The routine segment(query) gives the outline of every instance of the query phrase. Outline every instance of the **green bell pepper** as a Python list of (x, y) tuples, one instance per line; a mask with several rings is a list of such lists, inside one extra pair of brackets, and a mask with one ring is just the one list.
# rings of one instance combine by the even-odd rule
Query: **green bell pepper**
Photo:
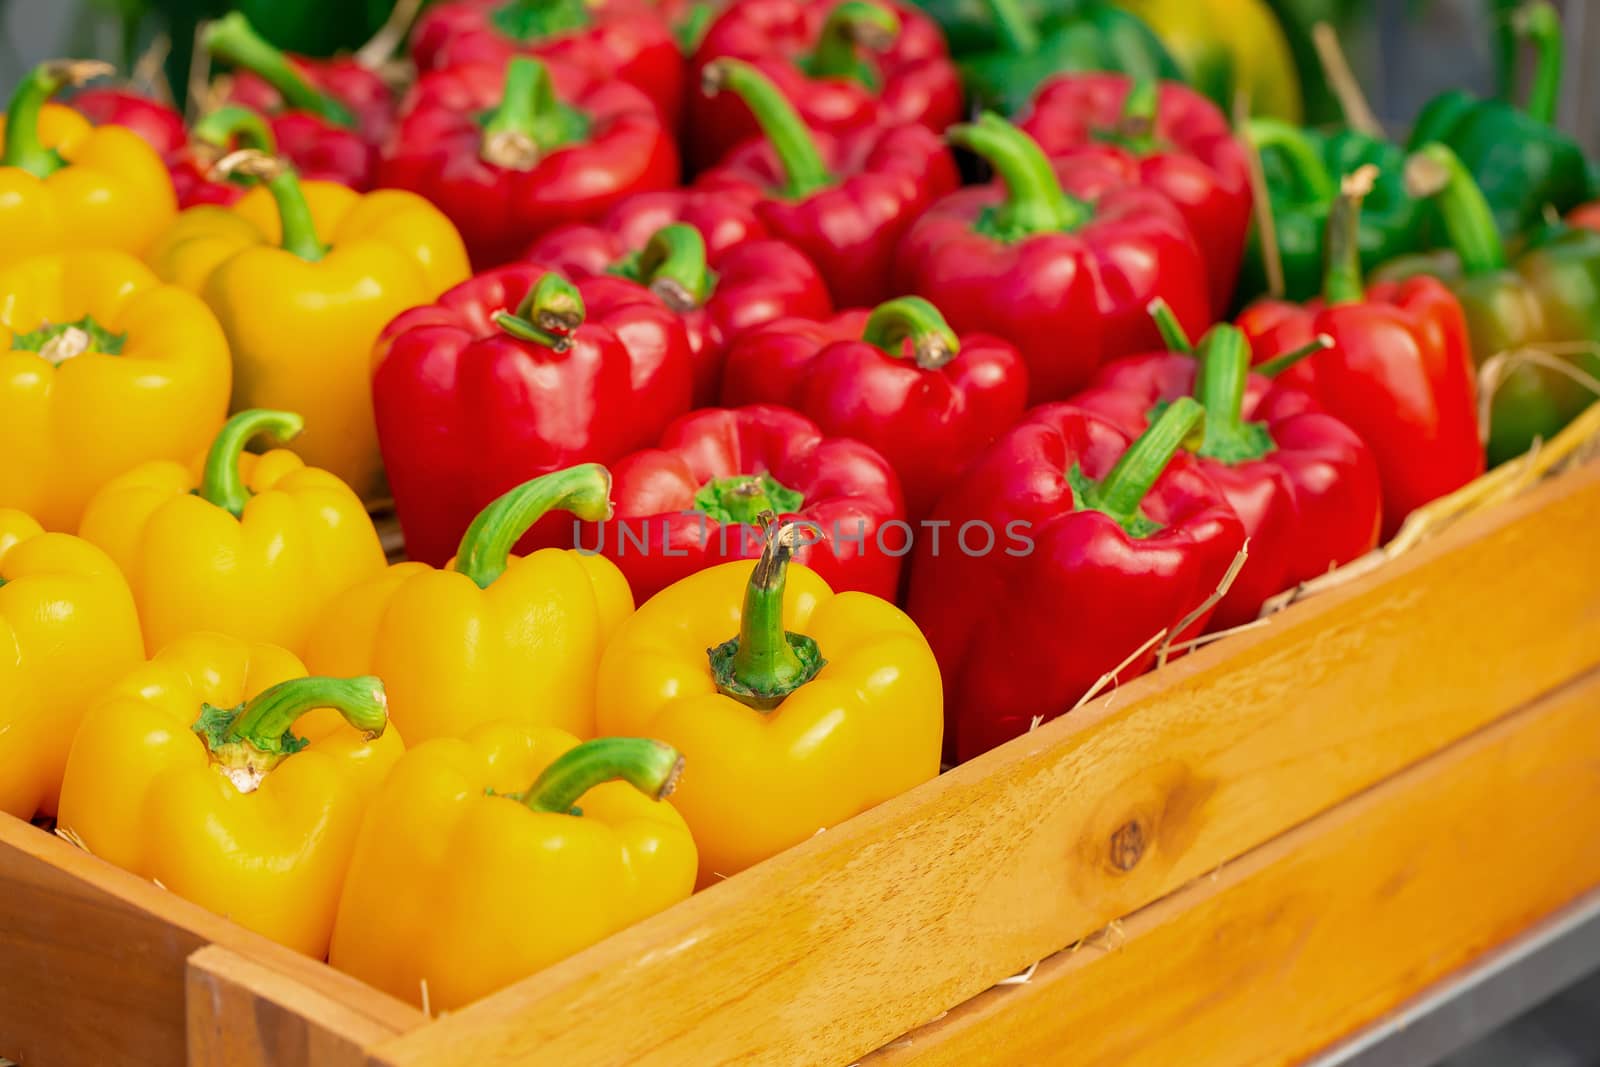
[(1448, 147), (1437, 143), (1422, 147), (1406, 165), (1406, 181), (1414, 195), (1434, 197), (1454, 249), (1447, 257), (1427, 256), (1397, 260), (1376, 272), (1376, 280), (1394, 280), (1426, 272), (1443, 278), (1456, 294), (1465, 312), (1475, 360), (1480, 366), (1501, 353), (1531, 351), (1539, 362), (1514, 361), (1494, 392), (1490, 410), (1489, 463), (1498, 464), (1525, 452), (1536, 439), (1548, 440), (1597, 399), (1595, 385), (1600, 384), (1600, 282), (1600, 233), (1554, 222), (1532, 235), (1515, 257), (1509, 257), (1486, 198), (1463, 163)]

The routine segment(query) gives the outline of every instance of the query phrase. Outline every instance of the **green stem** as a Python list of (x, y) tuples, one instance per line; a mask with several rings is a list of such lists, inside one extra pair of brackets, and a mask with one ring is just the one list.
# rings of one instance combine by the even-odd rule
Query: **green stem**
[(1544, 0), (1540, 0), (1518, 10), (1512, 21), (1519, 37), (1532, 39), (1536, 54), (1534, 76), (1525, 110), (1530, 117), (1546, 125), (1553, 125), (1558, 111), (1563, 62), (1563, 33), (1559, 15), (1554, 6)]
[(332, 707), (369, 741), (382, 735), (388, 726), (387, 699), (382, 681), (373, 676), (342, 678), (316, 676), (291, 679), (272, 686), (234, 708), (220, 708), (205, 703), (191, 729), (201, 738), (216, 761), (241, 789), (250, 792), (273, 767), (309, 744), (292, 733), (293, 724), (303, 715), (318, 708)]
[(1179, 397), (1166, 407), (1140, 437), (1133, 441), (1106, 476), (1098, 482), (1089, 480), (1075, 465), (1068, 475), (1076, 503), (1081, 508), (1097, 510), (1111, 517), (1134, 537), (1147, 536), (1161, 527), (1141, 513), (1143, 500), (1164, 471), (1175, 453), (1203, 422), (1205, 411), (1192, 397)]
[(1292, 176), (1317, 204), (1326, 203), (1337, 197), (1337, 184), (1319, 153), (1301, 128), (1280, 120), (1268, 118), (1252, 118), (1243, 125), (1243, 134), (1260, 153), (1275, 149), (1282, 154)]
[(1155, 297), (1147, 306), (1147, 312), (1151, 317), (1169, 351), (1182, 354), (1193, 355), (1194, 345), (1168, 303), (1162, 297)]
[(956, 357), (960, 350), (959, 338), (936, 307), (922, 297), (901, 297), (879, 304), (870, 315), (863, 330), (862, 340), (895, 358), (904, 358), (906, 341), (911, 342), (915, 361), (920, 368), (931, 370), (938, 369)]
[(833, 8), (824, 22), (816, 47), (801, 64), (810, 76), (818, 78), (851, 78), (871, 88), (876, 88), (878, 79), (872, 67), (864, 62), (859, 50), (861, 45), (877, 51), (885, 50), (900, 32), (900, 19), (894, 12), (869, 0), (845, 0)]
[(1490, 205), (1471, 174), (1453, 151), (1442, 143), (1435, 142), (1424, 146), (1408, 158), (1405, 171), (1406, 189), (1411, 196), (1434, 198), (1465, 275), (1476, 276), (1505, 270), (1507, 257)]
[(44, 145), (40, 138), (38, 127), (41, 109), (61, 89), (110, 72), (109, 65), (93, 61), (69, 61), (47, 61), (33, 68), (17, 87), (10, 100), (7, 112), (3, 154), (0, 158), (0, 166), (19, 168), (39, 178), (45, 178), (65, 166), (66, 162), (57, 151)]
[(978, 154), (989, 162), (1006, 188), (1006, 199), (981, 218), (979, 227), (1002, 240), (1017, 240), (1034, 234), (1072, 231), (1093, 218), (1093, 208), (1065, 193), (1047, 156), (1030, 136), (998, 115), (987, 111), (975, 123), (952, 126), (947, 132), (947, 139)]
[(608, 737), (584, 742), (569, 750), (546, 767), (529, 789), (517, 798), (533, 811), (562, 814), (576, 814), (574, 807), (586, 792), (605, 782), (623, 780), (654, 800), (662, 800), (673, 791), (683, 770), (684, 760), (677, 750), (660, 741), (627, 737)]
[(509, 169), (527, 170), (537, 165), (545, 152), (583, 139), (588, 133), (589, 120), (582, 113), (562, 104), (557, 96), (550, 71), (544, 63), (530, 56), (517, 56), (507, 64), (500, 104), (484, 122), (481, 154), (484, 160)]
[(212, 56), (257, 75), (273, 87), (290, 108), (314, 114), (335, 125), (348, 129), (356, 127), (355, 115), (334, 97), (315, 88), (306, 80), (283, 53), (260, 36), (241, 12), (234, 11), (209, 24), (202, 36), (202, 44)]
[(558, 353), (567, 351), (571, 347), (573, 336), (586, 319), (586, 308), (579, 289), (561, 275), (551, 272), (543, 275), (525, 296), (514, 312), (498, 311), (491, 318), (499, 328), (519, 339), (543, 345)]
[(715, 277), (708, 267), (705, 240), (698, 228), (685, 223), (672, 223), (656, 231), (640, 251), (627, 257), (612, 268), (612, 272), (635, 281), (649, 288), (676, 310), (680, 312), (703, 306), (714, 288)]
[(1004, 48), (1009, 52), (1019, 55), (1030, 55), (1038, 52), (1041, 46), (1041, 39), (1037, 29), (1026, 16), (1017, 0), (987, 0), (989, 10)]
[(91, 314), (86, 313), (77, 320), (67, 323), (45, 322), (30, 332), (14, 334), (11, 341), (12, 351), (34, 351), (55, 366), (83, 354), (120, 355), (128, 337), (127, 332), (115, 335), (98, 323)]
[(223, 150), (228, 150), (236, 146), (258, 150), (269, 155), (277, 154), (275, 138), (268, 123), (256, 112), (240, 105), (226, 105), (209, 112), (193, 125), (191, 133), (193, 139)]
[(1133, 79), (1126, 96), (1112, 140), (1138, 155), (1146, 155), (1155, 149), (1154, 131), (1160, 100), (1160, 82), (1156, 77), (1146, 76)]
[(1204, 434), (1198, 453), (1203, 456), (1234, 464), (1258, 459), (1272, 450), (1273, 442), (1266, 425), (1244, 421), (1242, 412), (1244, 397), (1250, 373), (1251, 350), (1247, 338), (1237, 327), (1224, 323), (1213, 327), (1203, 339), (1197, 354), (1199, 363), (1193, 395), (1205, 410)]
[(1329, 334), (1319, 334), (1309, 342), (1296, 348), (1280, 354), (1255, 366), (1251, 372), (1272, 379), (1308, 357), (1332, 347), (1334, 340)]
[(1333, 201), (1326, 228), (1323, 294), (1326, 305), (1332, 306), (1362, 302), (1366, 295), (1360, 256), (1360, 218), (1361, 202), (1370, 192), (1378, 170), (1371, 164), (1362, 166), (1342, 180), (1339, 194)]
[(692, 56), (697, 49), (716, 12), (712, 4), (704, 2), (694, 4), (673, 28), (673, 34), (680, 51), (686, 56)]
[(720, 524), (756, 525), (764, 513), (770, 512), (778, 516), (797, 513), (804, 504), (805, 496), (779, 482), (768, 472), (763, 471), (754, 475), (737, 475), (710, 480), (697, 491), (693, 501), (695, 510)]
[(273, 198), (279, 214), (282, 234), (281, 248), (307, 262), (318, 262), (326, 254), (327, 248), (317, 236), (314, 219), (298, 175), (292, 167), (284, 164), (264, 181)]
[(528, 42), (587, 28), (592, 22), (581, 0), (513, 0), (494, 11), (489, 20), (497, 31), (519, 42)]
[(833, 183), (811, 133), (794, 107), (772, 81), (748, 63), (732, 59), (719, 59), (706, 66), (703, 77), (705, 91), (712, 95), (725, 91), (733, 92), (746, 104), (776, 155), (785, 176), (784, 195), (792, 199), (801, 199)]
[(812, 638), (784, 630), (782, 618), (787, 565), (800, 534), (800, 524), (771, 522), (767, 528), (765, 546), (746, 587), (738, 635), (709, 651), (710, 668), (719, 691), (755, 710), (766, 712), (776, 709), (788, 695), (816, 677), (826, 662)]
[(586, 521), (603, 521), (611, 516), (611, 475), (604, 466), (590, 462), (547, 474), (516, 487), (489, 504), (473, 521), (460, 542), (454, 568), (482, 588), (487, 588), (507, 569), (511, 549), (533, 524), (553, 509), (567, 511)]
[(241, 515), (251, 495), (243, 480), (239, 467), (240, 456), (250, 440), (259, 434), (270, 433), (281, 442), (295, 438), (303, 428), (303, 418), (291, 412), (260, 409), (251, 409), (237, 414), (230, 418), (216, 436), (208, 452), (198, 493), (201, 498), (237, 517)]

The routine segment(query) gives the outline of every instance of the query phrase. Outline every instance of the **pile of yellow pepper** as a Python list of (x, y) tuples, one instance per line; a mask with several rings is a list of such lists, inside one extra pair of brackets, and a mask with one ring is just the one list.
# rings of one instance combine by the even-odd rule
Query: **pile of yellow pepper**
[[(924, 638), (899, 608), (865, 593), (834, 594), (817, 574), (789, 561), (795, 527), (768, 526), (762, 559), (714, 567), (667, 589), (636, 610), (623, 575), (604, 557), (550, 548), (519, 559), (509, 550), (537, 519), (558, 509), (592, 521), (609, 516), (610, 475), (596, 464), (559, 471), (520, 486), (484, 509), (447, 568), (388, 562), (362, 500), (378, 486), (365, 359), (385, 322), (468, 275), (460, 238), (436, 208), (404, 191), (362, 195), (312, 181), (288, 191), (271, 171), (233, 208), (198, 207), (178, 217), (161, 160), (133, 134), (40, 101), (82, 73), (68, 64), (41, 67), (33, 111), (15, 109), (0, 162), (0, 452), (0, 813), (49, 824), (93, 854), (406, 999), (446, 1009), (463, 1005), (937, 774), (942, 730), (940, 676)], [(305, 425), (342, 428), (257, 455), (244, 451), (258, 437), (295, 442)]]

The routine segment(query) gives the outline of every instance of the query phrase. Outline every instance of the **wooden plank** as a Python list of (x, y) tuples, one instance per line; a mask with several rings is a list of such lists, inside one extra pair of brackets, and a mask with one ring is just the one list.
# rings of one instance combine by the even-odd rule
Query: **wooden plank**
[(0, 813), (0, 1054), (32, 1067), (94, 1063), (182, 1064), (185, 1053), (185, 968), (188, 955), (212, 942), (223, 944), (317, 992), (335, 999), (395, 1035), (423, 1023), (421, 1012), (172, 895), (37, 828)]
[(866, 1059), (874, 1067), (964, 1065), (981, 1062), (1235, 1067), (1240, 1064), (1297, 1062), (1354, 1031), (1600, 884), (1600, 672), (1595, 672), (1131, 916), (1078, 948), (1046, 959), (1027, 982), (990, 990)]
[(847, 1063), (1027, 965), (1093, 933), (1600, 663), (1600, 555), (1584, 532), (1600, 525), (1600, 465), (1591, 464), (1459, 525), (1376, 573), (1295, 606), (1263, 628), (1202, 651), (845, 824), (507, 990), (373, 1051), (375, 1064), (602, 1063)]

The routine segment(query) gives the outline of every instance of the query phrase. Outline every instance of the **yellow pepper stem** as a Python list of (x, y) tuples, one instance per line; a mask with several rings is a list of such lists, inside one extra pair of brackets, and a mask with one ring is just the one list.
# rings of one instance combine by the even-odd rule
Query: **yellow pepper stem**
[(493, 501), (475, 518), (460, 542), (455, 569), (470, 578), (481, 588), (488, 588), (507, 568), (512, 548), (534, 523), (552, 510), (565, 510), (586, 521), (603, 521), (611, 516), (611, 475), (605, 467), (591, 462), (544, 475), (522, 484)]
[(674, 790), (684, 768), (684, 759), (676, 749), (660, 741), (640, 738), (608, 737), (585, 742), (573, 748), (550, 764), (526, 792), (512, 796), (534, 811), (564, 814), (582, 814), (575, 807), (579, 799), (592, 788), (608, 781), (623, 780), (653, 799), (662, 800)]
[(245, 176), (263, 181), (273, 197), (279, 215), (281, 234), (280, 248), (308, 262), (318, 262), (329, 251), (317, 236), (314, 219), (297, 173), (286, 161), (252, 148), (245, 148), (231, 153), (216, 164), (214, 171), (224, 177)]
[(388, 722), (386, 694), (382, 682), (372, 675), (347, 678), (315, 677), (292, 679), (273, 686), (231, 709), (205, 704), (191, 729), (203, 740), (218, 766), (244, 791), (251, 791), (278, 763), (304, 748), (309, 742), (292, 734), (292, 726), (301, 716), (317, 708), (332, 707), (369, 741), (383, 734)]
[(56, 150), (45, 146), (40, 138), (38, 127), (41, 109), (46, 102), (65, 86), (80, 84), (92, 78), (111, 73), (113, 69), (109, 64), (96, 61), (57, 60), (43, 63), (35, 67), (14, 91), (8, 106), (3, 153), (0, 157), (0, 166), (19, 168), (42, 179), (65, 166), (66, 162)]
[(573, 336), (586, 318), (586, 308), (578, 288), (560, 275), (552, 272), (546, 274), (533, 286), (514, 312), (498, 311), (492, 317), (492, 321), (511, 336), (545, 346), (558, 353), (567, 351), (573, 343)]
[(777, 708), (789, 694), (813, 679), (826, 664), (814, 639), (784, 630), (782, 615), (787, 566), (801, 532), (800, 524), (768, 522), (765, 546), (747, 585), (738, 635), (709, 651), (710, 667), (719, 692), (763, 713)]
[(252, 408), (229, 419), (214, 440), (208, 453), (198, 493), (202, 498), (237, 517), (241, 515), (251, 495), (243, 480), (239, 468), (240, 455), (248, 442), (258, 434), (270, 433), (281, 442), (297, 436), (303, 428), (303, 419), (295, 413)]

